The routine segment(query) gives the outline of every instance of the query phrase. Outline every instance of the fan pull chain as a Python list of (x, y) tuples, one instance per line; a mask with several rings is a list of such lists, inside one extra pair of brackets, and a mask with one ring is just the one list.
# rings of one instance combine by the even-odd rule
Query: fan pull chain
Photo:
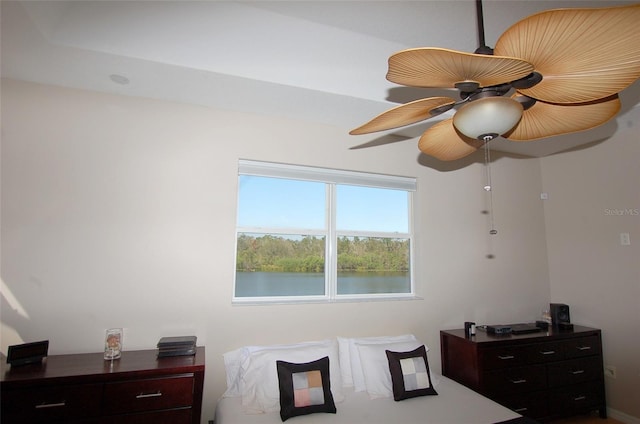
[(489, 233), (492, 235), (496, 235), (497, 231), (494, 224), (493, 201), (493, 197), (491, 177), (490, 154), (490, 149), (488, 143), (494, 137), (490, 136), (485, 136), (484, 139), (485, 144), (484, 149), (485, 160), (486, 180), (486, 184), (483, 189), (488, 192), (489, 196), (489, 207), (490, 225), (490, 229)]

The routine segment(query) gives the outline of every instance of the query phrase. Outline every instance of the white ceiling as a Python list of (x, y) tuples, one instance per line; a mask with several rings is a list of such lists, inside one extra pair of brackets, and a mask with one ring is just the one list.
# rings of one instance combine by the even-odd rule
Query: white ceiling
[[(475, 1), (236, 1), (8, 1), (1, 2), (1, 72), (3, 77), (128, 95), (162, 99), (269, 115), (284, 116), (336, 126), (348, 131), (398, 103), (435, 95), (458, 96), (455, 91), (418, 89), (399, 86), (386, 81), (387, 59), (392, 53), (406, 48), (426, 46), (473, 52), (478, 46)], [(628, 1), (528, 0), (484, 0), (485, 42), (492, 47), (500, 34), (515, 22), (540, 10), (563, 7), (599, 7), (633, 3)], [(593, 131), (518, 144), (501, 139), (492, 141), (492, 149), (533, 156), (543, 156), (604, 139), (615, 131), (617, 124), (615, 120)], [(354, 137), (352, 147), (374, 146), (390, 134), (416, 138), (434, 119), (405, 129)], [(623, 113), (640, 103), (640, 82), (622, 92)], [(123, 85), (112, 82), (111, 75), (125, 76), (130, 83)]]

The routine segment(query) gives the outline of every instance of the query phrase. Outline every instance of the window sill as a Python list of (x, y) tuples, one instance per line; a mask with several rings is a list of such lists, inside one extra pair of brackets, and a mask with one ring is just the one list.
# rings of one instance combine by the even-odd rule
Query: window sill
[(399, 301), (409, 301), (424, 300), (424, 298), (416, 295), (403, 295), (401, 296), (381, 296), (359, 297), (351, 297), (327, 298), (315, 299), (311, 298), (291, 299), (285, 299), (281, 298), (273, 299), (232, 299), (232, 306), (255, 306), (276, 305), (299, 304), (325, 304), (348, 303), (382, 302)]

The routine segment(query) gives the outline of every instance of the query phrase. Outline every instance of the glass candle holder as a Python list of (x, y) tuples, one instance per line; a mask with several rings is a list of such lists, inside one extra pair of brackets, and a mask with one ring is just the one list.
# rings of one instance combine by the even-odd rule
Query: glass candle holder
[(104, 359), (107, 360), (112, 360), (117, 359), (121, 357), (122, 349), (123, 332), (122, 328), (114, 328), (106, 330), (105, 342)]

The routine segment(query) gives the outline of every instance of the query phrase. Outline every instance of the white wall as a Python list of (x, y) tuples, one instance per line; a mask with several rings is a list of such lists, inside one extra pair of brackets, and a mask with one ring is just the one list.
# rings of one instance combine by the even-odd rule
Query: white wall
[[(460, 328), (466, 319), (482, 323), (503, 323), (535, 320), (550, 297), (539, 159), (506, 158), (495, 154), (492, 167), (497, 236), (490, 236), (481, 153), (451, 166), (419, 156), (415, 140), (362, 149), (348, 149), (370, 139), (347, 136), (347, 130), (303, 122), (4, 80), (2, 86), (2, 281), (2, 349), (15, 340), (50, 339), (50, 354), (101, 351), (105, 328), (125, 327), (124, 350), (154, 348), (161, 335), (195, 334), (208, 351), (203, 422), (212, 418), (216, 398), (223, 393), (225, 382), (221, 353), (248, 344), (279, 343), (335, 336), (377, 335), (413, 332), (431, 348), (429, 355), (436, 371), (440, 371), (439, 329)], [(231, 306), (238, 158), (272, 161), (418, 177), (416, 276), (420, 300), (389, 302), (257, 306)]]
[[(640, 280), (640, 147), (639, 138), (640, 106), (617, 118), (619, 127), (614, 137), (590, 148), (557, 155), (542, 159), (543, 188), (550, 195), (545, 204), (545, 211), (552, 301), (569, 304), (572, 321), (601, 328), (603, 336), (604, 362), (617, 368), (617, 378), (605, 380), (609, 407), (640, 420)], [(631, 245), (623, 246), (620, 242), (620, 233), (630, 233)]]

